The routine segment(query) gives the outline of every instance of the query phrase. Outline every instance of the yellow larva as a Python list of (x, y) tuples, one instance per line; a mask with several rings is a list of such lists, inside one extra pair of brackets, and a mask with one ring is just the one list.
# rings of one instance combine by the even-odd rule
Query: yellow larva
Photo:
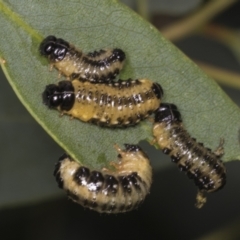
[(153, 129), (153, 134), (159, 146), (165, 154), (171, 155), (172, 161), (177, 164), (181, 171), (185, 171), (190, 178), (193, 179), (199, 190), (197, 197), (196, 207), (201, 208), (207, 200), (204, 196), (204, 192), (214, 192), (222, 188), (226, 182), (226, 169), (220, 158), (223, 154), (223, 141), (214, 153), (208, 148), (204, 147), (203, 143), (198, 143), (196, 139), (192, 138), (184, 128), (182, 122), (181, 115), (177, 108), (174, 104), (163, 103), (155, 114), (155, 123)]
[(62, 81), (57, 84), (52, 84), (48, 85), (43, 93), (43, 102), (50, 108), (56, 108), (63, 114), (67, 114), (82, 121), (94, 123), (101, 126), (114, 127), (124, 127), (135, 124), (144, 119), (154, 112), (159, 107), (163, 93), (163, 91), (160, 85), (147, 79), (142, 79), (138, 80), (128, 80), (124, 81), (120, 80), (119, 81), (106, 84), (98, 84), (85, 81), (83, 82), (78, 80), (68, 81)]
[(119, 154), (118, 157), (118, 162), (111, 162), (111, 165), (116, 169), (114, 170), (103, 169), (100, 171), (92, 170), (73, 160), (66, 154), (61, 157), (55, 168), (54, 174), (60, 188), (62, 188), (66, 191), (69, 198), (83, 206), (101, 213), (120, 213), (130, 211), (138, 207), (143, 201), (149, 192), (152, 181), (152, 169), (147, 156), (138, 145), (133, 145), (125, 144), (126, 149), (122, 150), (117, 146), (115, 146)]
[(51, 65), (58, 69), (60, 73), (64, 75), (70, 79), (76, 79), (76, 78), (93, 82), (107, 82), (114, 79), (118, 75), (120, 71), (123, 67), (125, 59), (125, 53), (120, 49), (109, 49), (92, 52), (93, 53), (84, 54), (81, 50), (77, 49), (66, 41), (60, 38), (57, 38), (53, 36), (48, 36), (41, 43), (39, 48), (41, 55), (46, 56), (49, 58)]

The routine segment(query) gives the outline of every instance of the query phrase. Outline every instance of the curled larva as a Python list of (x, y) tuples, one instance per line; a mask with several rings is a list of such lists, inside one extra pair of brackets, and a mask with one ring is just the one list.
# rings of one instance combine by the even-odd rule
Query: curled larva
[(52, 66), (59, 70), (60, 73), (66, 76), (70, 79), (78, 79), (101, 83), (102, 82), (106, 82), (114, 79), (118, 75), (120, 71), (123, 67), (125, 59), (125, 53), (120, 49), (109, 49), (92, 52), (93, 53), (84, 54), (81, 50), (77, 49), (66, 41), (60, 38), (57, 38), (53, 36), (47, 36), (41, 43), (39, 49), (41, 55), (48, 57)]
[(133, 145), (125, 144), (125, 150), (120, 149), (118, 146), (115, 146), (118, 152), (118, 162), (111, 162), (110, 164), (115, 170), (109, 170), (105, 168), (100, 171), (92, 170), (73, 160), (66, 154), (61, 157), (55, 167), (54, 175), (60, 188), (62, 188), (66, 191), (69, 198), (83, 206), (102, 213), (118, 213), (130, 211), (138, 207), (143, 201), (149, 192), (152, 181), (152, 169), (147, 155), (143, 152), (139, 146)]
[(206, 201), (204, 196), (204, 192), (214, 192), (222, 188), (226, 182), (226, 169), (220, 158), (223, 154), (223, 142), (222, 140), (219, 146), (214, 153), (211, 149), (204, 147), (203, 143), (198, 143), (196, 139), (192, 138), (182, 125), (181, 115), (177, 108), (174, 104), (163, 103), (155, 114), (155, 123), (153, 129), (153, 134), (157, 143), (164, 153), (170, 155), (173, 162), (177, 164), (181, 171), (185, 171), (190, 178), (193, 179), (199, 190), (197, 197), (196, 207), (201, 208)]
[(154, 112), (160, 105), (161, 98), (163, 94), (163, 91), (160, 85), (147, 79), (142, 79), (138, 80), (128, 80), (124, 81), (120, 80), (106, 84), (98, 84), (85, 81), (74, 80), (72, 81), (62, 81), (57, 84), (52, 84), (48, 85), (43, 93), (43, 102), (50, 108), (56, 108), (63, 114), (67, 114), (82, 121), (96, 124), (101, 126), (112, 127), (124, 127), (137, 124), (140, 121), (144, 119)]

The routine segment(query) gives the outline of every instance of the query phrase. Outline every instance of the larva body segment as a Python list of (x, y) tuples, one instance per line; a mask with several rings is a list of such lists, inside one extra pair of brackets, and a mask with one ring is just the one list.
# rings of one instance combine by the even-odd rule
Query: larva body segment
[(213, 152), (202, 144), (197, 142), (196, 139), (192, 138), (184, 128), (182, 122), (181, 115), (176, 106), (173, 104), (164, 103), (166, 104), (161, 104), (160, 108), (156, 111), (155, 122), (153, 129), (153, 134), (159, 146), (165, 154), (171, 155), (172, 161), (177, 164), (181, 171), (185, 171), (190, 178), (193, 179), (196, 185), (199, 189), (196, 206), (200, 209), (206, 201), (202, 194), (205, 192), (214, 192), (222, 188), (226, 182), (226, 169), (220, 158), (223, 154), (222, 142), (217, 150)]
[(65, 154), (61, 157), (56, 165), (54, 173), (59, 186), (65, 190), (70, 198), (75, 202), (83, 206), (101, 213), (118, 213), (130, 211), (138, 207), (143, 201), (149, 192), (152, 181), (152, 169), (147, 156), (138, 145), (133, 145), (125, 144), (126, 149), (124, 151), (118, 147), (116, 147), (119, 154), (118, 157), (118, 162), (111, 162), (111, 165), (115, 167), (115, 170), (102, 169), (101, 171), (92, 170), (73, 160), (69, 156)]
[(75, 118), (77, 118), (85, 122), (90, 122), (101, 126), (112, 127), (124, 127), (136, 124), (150, 115), (159, 107), (163, 91), (160, 85), (147, 79), (142, 79), (140, 80), (128, 80), (124, 81), (120, 80), (106, 84), (97, 84), (89, 82), (76, 80), (71, 81), (62, 81), (57, 84), (59, 85), (53, 84), (48, 85), (43, 93), (43, 102), (50, 108), (57, 108), (61, 113), (70, 115)]
[(69, 78), (70, 80), (75, 79), (79, 79), (93, 82), (98, 83), (107, 82), (114, 79), (118, 75), (120, 71), (123, 67), (125, 59), (125, 53), (120, 49), (109, 49), (92, 52), (93, 53), (84, 54), (81, 50), (77, 49), (66, 41), (60, 38), (57, 38), (53, 36), (49, 36), (44, 39), (40, 45), (39, 50), (42, 55), (48, 57), (52, 66), (53, 66), (62, 74)]

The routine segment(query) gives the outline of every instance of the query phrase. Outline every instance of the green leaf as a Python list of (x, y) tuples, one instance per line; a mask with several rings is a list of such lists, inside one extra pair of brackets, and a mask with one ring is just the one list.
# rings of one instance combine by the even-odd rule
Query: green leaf
[(21, 101), (31, 114), (59, 145), (75, 159), (93, 167), (99, 168), (105, 166), (107, 162), (116, 159), (116, 153), (113, 147), (114, 142), (120, 145), (127, 143), (137, 143), (143, 139), (152, 140), (152, 124), (147, 120), (135, 127), (124, 129), (107, 129), (81, 122), (77, 119), (72, 120), (67, 116), (60, 117), (57, 111), (49, 110), (42, 102), (41, 94), (47, 84), (59, 82), (57, 71), (48, 71), (48, 61), (39, 55), (38, 48), (42, 39), (50, 34), (65, 39), (86, 52), (106, 48), (117, 47), (122, 49), (126, 52), (127, 58), (126, 66), (121, 74), (121, 78), (148, 78), (161, 84), (165, 92), (163, 101), (175, 103), (179, 108), (182, 114), (185, 126), (193, 136), (210, 148), (216, 148), (222, 136), (225, 140), (225, 149), (224, 162), (240, 158), (240, 151), (238, 135), (240, 115), (239, 109), (229, 98), (214, 81), (210, 79), (193, 63), (175, 47), (161, 36), (157, 29), (126, 7), (116, 1), (109, 0), (49, 1), (26, 0), (22, 1), (14, 0), (10, 1), (0, 1), (0, 27), (1, 31), (0, 46), (0, 56), (7, 62), (0, 64), (10, 84)]

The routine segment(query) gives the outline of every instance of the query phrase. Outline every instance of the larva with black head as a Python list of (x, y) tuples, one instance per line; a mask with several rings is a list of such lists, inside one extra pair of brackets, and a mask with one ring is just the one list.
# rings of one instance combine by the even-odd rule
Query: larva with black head
[(226, 182), (226, 169), (220, 158), (223, 154), (222, 141), (216, 151), (212, 152), (211, 149), (204, 147), (203, 143), (198, 143), (195, 139), (190, 136), (183, 126), (180, 112), (174, 104), (162, 103), (155, 113), (155, 123), (153, 129), (153, 134), (157, 143), (164, 153), (170, 155), (173, 162), (177, 164), (181, 171), (185, 171), (190, 178), (193, 179), (199, 190), (197, 197), (196, 207), (201, 208), (207, 200), (204, 196), (204, 192), (214, 192), (222, 188)]
[(50, 108), (55, 108), (63, 114), (67, 114), (84, 122), (88, 122), (107, 127), (125, 127), (136, 124), (150, 115), (159, 107), (163, 91), (160, 85), (147, 79), (131, 80), (132, 79), (124, 81), (120, 80), (106, 84), (98, 84), (84, 81), (84, 82), (78, 80), (68, 81), (62, 81), (57, 84), (51, 84), (46, 87), (43, 93), (43, 102)]
[(92, 170), (73, 160), (66, 154), (61, 157), (55, 167), (54, 175), (59, 186), (66, 191), (69, 198), (83, 206), (101, 213), (120, 213), (130, 211), (138, 207), (143, 201), (149, 192), (152, 181), (152, 169), (149, 160), (147, 156), (138, 145), (133, 145), (125, 144), (125, 151), (116, 146), (115, 147), (118, 153), (118, 162), (113, 162), (109, 163), (114, 167), (115, 170), (109, 170), (105, 168), (100, 171)]
[(107, 82), (114, 79), (118, 75), (120, 71), (123, 67), (125, 59), (125, 54), (122, 50), (117, 48), (113, 49), (109, 49), (97, 51), (91, 52), (93, 53), (84, 54), (81, 50), (77, 49), (66, 41), (60, 38), (56, 38), (55, 36), (47, 36), (41, 43), (39, 49), (41, 55), (46, 56), (50, 60), (51, 66), (54, 66), (60, 73), (64, 75), (70, 79), (79, 79), (98, 83)]

